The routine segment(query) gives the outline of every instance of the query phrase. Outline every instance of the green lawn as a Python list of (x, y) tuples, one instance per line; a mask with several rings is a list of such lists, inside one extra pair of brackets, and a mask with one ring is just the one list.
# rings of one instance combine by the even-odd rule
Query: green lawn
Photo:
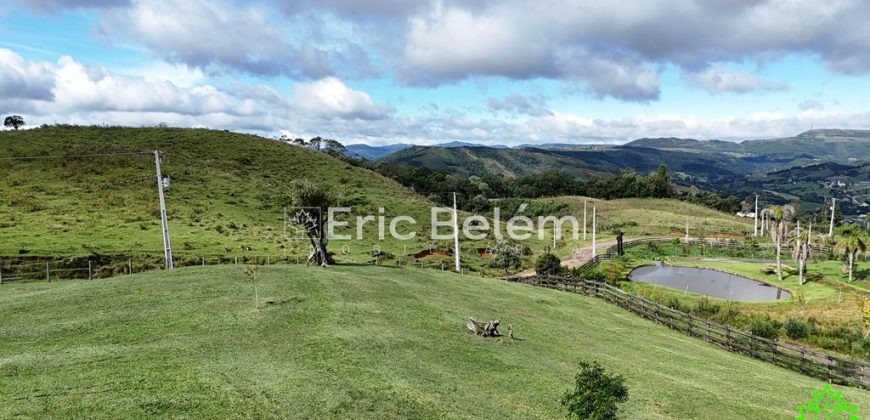
[[(807, 401), (824, 383), (742, 356), (732, 354), (652, 323), (594, 298), (493, 280), (428, 270), (338, 266), (327, 269), (280, 266), (263, 267), (259, 297), (274, 302), (254, 310), (251, 285), (240, 267), (224, 266), (139, 274), (105, 280), (46, 283), (4, 283), (0, 289), (0, 417), (105, 417), (240, 418), (296, 417), (315, 418), (559, 418), (563, 414), (557, 399), (569, 386), (578, 361), (592, 358), (626, 377), (631, 396), (623, 411), (624, 418), (794, 418), (796, 404)], [(504, 331), (511, 323), (519, 340), (483, 339), (465, 332), (463, 319), (470, 314), (482, 319), (501, 318)], [(847, 399), (870, 411), (870, 392), (843, 387)]]

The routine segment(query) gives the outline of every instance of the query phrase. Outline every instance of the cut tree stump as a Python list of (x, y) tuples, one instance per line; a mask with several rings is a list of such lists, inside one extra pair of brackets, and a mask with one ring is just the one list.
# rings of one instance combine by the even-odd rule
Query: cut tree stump
[(476, 335), (480, 335), (484, 337), (494, 337), (499, 336), (498, 328), (500, 321), (498, 320), (492, 320), (488, 322), (484, 323), (477, 321), (472, 317), (467, 318), (466, 327)]

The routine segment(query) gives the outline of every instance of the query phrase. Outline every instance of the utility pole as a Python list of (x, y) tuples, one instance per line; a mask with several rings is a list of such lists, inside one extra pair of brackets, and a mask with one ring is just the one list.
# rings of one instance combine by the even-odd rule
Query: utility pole
[(453, 196), (453, 210), (454, 244), (455, 268), (456, 272), (461, 273), (460, 256), (459, 239), (458, 218), (457, 205), (456, 194), (454, 191)]
[(587, 241), (587, 202), (588, 201), (584, 200), (583, 217), (583, 241)]
[(287, 249), (286, 245), (287, 241), (287, 208), (286, 205), (283, 209), (283, 235), (282, 239), (283, 257), (286, 261), (287, 255)]
[(162, 229), (163, 242), (165, 262), (165, 266), (167, 270), (173, 270), (173, 261), (170, 242), (168, 222), (164, 196), (163, 181), (160, 165), (160, 158), (159, 151), (155, 150), (154, 152), (158, 190)]
[(829, 232), (829, 236), (833, 236), (834, 223), (835, 211), (836, 204), (835, 202), (835, 198), (832, 197), (831, 217), (830, 224)]
[(592, 220), (592, 255), (593, 259), (597, 254), (596, 249), (596, 222), (597, 224), (596, 217), (596, 207), (597, 206), (593, 205)]
[(758, 195), (756, 195), (755, 198), (755, 202), (754, 221), (754, 237), (758, 237)]
[(685, 241), (688, 245), (689, 239), (689, 218), (686, 219), (685, 237)]
[(812, 223), (811, 221), (809, 225), (808, 238), (808, 243), (812, 244)]

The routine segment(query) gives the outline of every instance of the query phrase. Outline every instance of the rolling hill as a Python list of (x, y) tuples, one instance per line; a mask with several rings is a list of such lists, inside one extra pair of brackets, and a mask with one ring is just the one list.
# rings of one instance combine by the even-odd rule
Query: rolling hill
[[(166, 193), (171, 236), (176, 254), (281, 255), (286, 242), (290, 255), (304, 255), (308, 249), (305, 241), (283, 241), (283, 197), (293, 180), (305, 179), (330, 185), (345, 192), (347, 202), (359, 213), (378, 214), (378, 207), (385, 207), (386, 215), (411, 214), (428, 223), (430, 202), (391, 180), (318, 152), (255, 136), (203, 129), (84, 127), (58, 127), (0, 132), (0, 255), (26, 255), (63, 256), (123, 252), (163, 252), (152, 150), (160, 150), (163, 157), (163, 174), (172, 180)], [(355, 244), (350, 250), (357, 255), (367, 255), (377, 240), (376, 233)], [(409, 242), (408, 247), (426, 247), (424, 239)], [(20, 157), (56, 157), (49, 159), (20, 159)]]
[[(824, 383), (778, 367), (726, 351), (638, 317), (595, 298), (499, 281), (427, 270), (340, 266), (324, 269), (283, 266), (264, 267), (258, 279), (261, 308), (254, 310), (251, 283), (240, 267), (226, 266), (146, 273), (106, 280), (50, 283), (5, 283), (0, 288), (0, 418), (45, 418), (98, 417), (135, 418), (357, 418), (558, 418), (564, 415), (558, 399), (570, 385), (579, 360), (597, 359), (609, 370), (625, 376), (630, 396), (620, 414), (631, 419), (696, 418), (795, 418), (795, 406), (807, 402)], [(512, 325), (518, 339), (484, 339), (466, 332), (463, 319), (471, 315)], [(870, 406), (870, 392), (843, 387), (844, 397), (864, 410)]]
[(529, 175), (547, 171), (563, 171), (582, 176), (597, 176), (611, 174), (627, 169), (646, 174), (652, 172), (663, 162), (676, 177), (689, 183), (708, 185), (731, 179), (753, 170), (753, 166), (739, 158), (723, 155), (623, 146), (583, 150), (543, 149), (503, 149), (476, 147), (445, 148), (414, 146), (386, 156), (381, 160), (399, 165), (428, 168), (432, 170), (448, 172), (463, 176), (478, 175), (493, 175), (513, 177)]

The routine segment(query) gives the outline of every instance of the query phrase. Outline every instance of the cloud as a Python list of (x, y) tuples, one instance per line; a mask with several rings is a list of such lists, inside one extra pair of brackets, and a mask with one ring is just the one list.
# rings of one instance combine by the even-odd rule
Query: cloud
[[(815, 56), (834, 71), (851, 74), (870, 74), (870, 25), (870, 10), (860, 0), (769, 0), (701, 1), (625, 0), (618, 7), (596, 0), (438, 0), (416, 1), (392, 0), (285, 0), (246, 2), (223, 0), (193, 0), (181, 2), (166, 0), (33, 0), (26, 3), (31, 9), (100, 8), (100, 32), (110, 39), (125, 38), (144, 45), (156, 56), (210, 72), (238, 71), (260, 76), (288, 76), (295, 79), (318, 80), (328, 76), (365, 78), (386, 73), (409, 85), (437, 86), (474, 78), (549, 79), (562, 81), (595, 97), (611, 97), (626, 101), (649, 102), (660, 98), (662, 69), (672, 65), (684, 71), (698, 87), (714, 93), (785, 89), (784, 85), (763, 80), (755, 75), (725, 69), (718, 64), (734, 62), (762, 62), (791, 54)], [(280, 19), (273, 13), (277, 10), (284, 12)]]
[(31, 125), (58, 121), (82, 124), (150, 125), (162, 122), (180, 126), (208, 127), (265, 133), (274, 133), (289, 127), (300, 127), (312, 131), (330, 125), (353, 124), (389, 118), (394, 109), (376, 103), (364, 92), (350, 88), (337, 78), (329, 77), (314, 82), (298, 84), (289, 98), (262, 84), (239, 84), (226, 90), (206, 84), (179, 86), (160, 77), (150, 78), (113, 73), (101, 67), (83, 64), (68, 56), (61, 57), (56, 63), (28, 61), (11, 51), (0, 49), (0, 90), (6, 94), (0, 99), (0, 113), (23, 113)]
[(294, 89), (293, 102), (300, 109), (311, 115), (326, 118), (335, 118), (369, 120), (386, 119), (394, 110), (389, 107), (375, 104), (369, 95), (364, 92), (353, 90), (338, 79), (333, 77), (329, 77), (315, 82), (298, 84)]
[(507, 95), (503, 98), (491, 97), (487, 99), (487, 105), (490, 110), (507, 112), (513, 114), (520, 114), (534, 116), (550, 115), (553, 113), (546, 108), (546, 99), (542, 96), (527, 96), (515, 93)]
[(789, 89), (786, 84), (767, 81), (756, 75), (748, 72), (736, 71), (721, 67), (714, 66), (696, 73), (686, 75), (683, 77), (712, 94), (727, 93), (735, 93), (742, 94), (761, 91), (781, 91)]
[(12, 51), (7, 49), (0, 49), (0, 96), (8, 100), (16, 99), (51, 100), (53, 96), (52, 91), (54, 80), (51, 73), (51, 69), (45, 64), (28, 62)]
[(284, 40), (283, 35), (269, 19), (265, 11), (254, 8), (240, 8), (228, 3), (191, 0), (180, 2), (165, 0), (139, 0), (129, 8), (109, 10), (102, 15), (99, 31), (110, 38), (118, 34), (123, 34), (143, 44), (155, 54), (173, 63), (183, 63), (189, 66), (214, 71), (227, 70), (239, 70), (257, 75), (268, 76), (284, 75), (292, 77), (315, 78), (323, 77), (333, 73), (329, 55), (325, 51), (305, 42), (298, 46)]
[(130, 4), (131, 0), (19, 0), (20, 4), (27, 9), (39, 12), (56, 12), (69, 9), (104, 8), (126, 6)]

